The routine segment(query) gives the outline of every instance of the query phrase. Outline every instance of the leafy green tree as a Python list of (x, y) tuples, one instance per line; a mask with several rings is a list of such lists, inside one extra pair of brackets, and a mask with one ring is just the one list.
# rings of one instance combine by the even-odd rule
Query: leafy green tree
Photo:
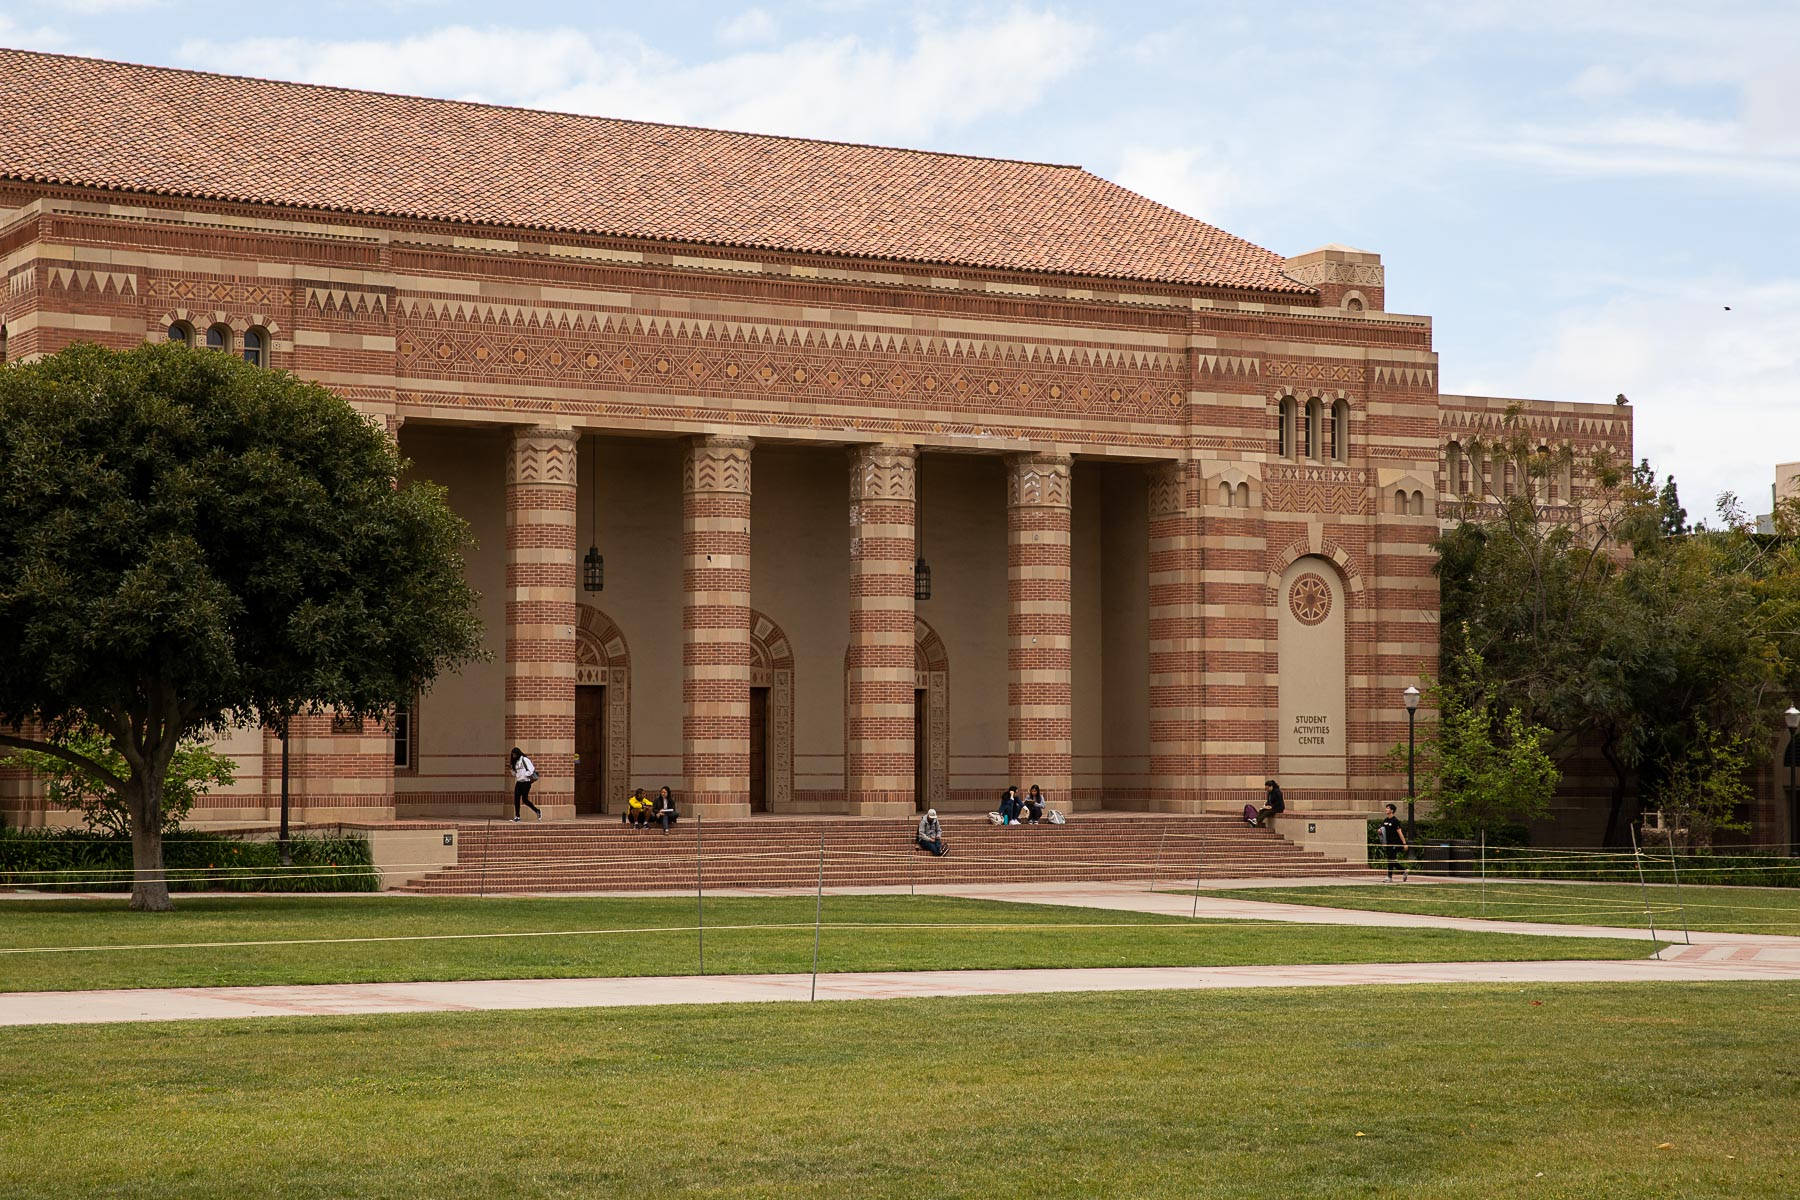
[(1665, 482), (1659, 491), (1657, 501), (1660, 520), (1660, 531), (1663, 537), (1681, 536), (1689, 532), (1686, 509), (1680, 504), (1675, 477), (1671, 474), (1666, 476)]
[[(4, 762), (30, 768), (45, 781), (47, 800), (60, 807), (81, 813), (87, 829), (114, 837), (130, 837), (130, 816), (122, 798), (103, 778), (82, 765), (42, 751), (22, 751)], [(190, 813), (195, 801), (217, 787), (229, 786), (235, 779), (235, 762), (198, 739), (182, 741), (171, 760), (163, 788), (162, 834), (175, 832)], [(62, 748), (103, 767), (116, 778), (128, 774), (128, 765), (108, 737), (90, 728), (77, 727), (61, 743)]]
[(1693, 735), (1678, 755), (1668, 760), (1651, 797), (1660, 806), (1665, 822), (1672, 830), (1685, 830), (1688, 847), (1708, 848), (1719, 831), (1745, 832), (1750, 827), (1735, 814), (1754, 797), (1747, 780), (1756, 741), (1749, 733), (1727, 733), (1712, 727), (1703, 719), (1696, 719)]
[[(1427, 680), (1426, 702), (1436, 713), (1427, 724), (1416, 766), (1420, 797), (1429, 802), (1438, 821), (1455, 835), (1470, 835), (1544, 817), (1561, 775), (1545, 747), (1551, 731), (1528, 721), (1517, 709), (1500, 710), (1488, 694), (1485, 666), (1478, 653), (1464, 651), (1444, 680)], [(1407, 746), (1398, 744), (1388, 754), (1387, 765), (1394, 770), (1405, 769)]]
[[(208, 732), (328, 706), (349, 716), (379, 717), (440, 674), (480, 655), (480, 626), (460, 555), (468, 532), (433, 484), (402, 481), (403, 465), (388, 437), (325, 388), (219, 354), (160, 343), (117, 352), (86, 344), (0, 371), (0, 626), (13, 636), (0, 667), (0, 745), (47, 754), (93, 773), (117, 794), (128, 811), (135, 870), (133, 908), (168, 909), (161, 841), (169, 767), (185, 741)], [(64, 744), (84, 724), (103, 733), (123, 761), (122, 771)]]

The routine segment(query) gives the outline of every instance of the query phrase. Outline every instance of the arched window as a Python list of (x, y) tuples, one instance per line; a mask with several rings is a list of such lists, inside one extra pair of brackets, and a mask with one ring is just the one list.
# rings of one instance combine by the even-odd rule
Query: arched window
[(267, 365), (267, 334), (262, 328), (252, 327), (244, 332), (242, 346), (242, 356), (244, 360), (259, 367)]
[(1458, 496), (1465, 494), (1465, 465), (1461, 448), (1459, 443), (1452, 441), (1446, 446), (1446, 470), (1448, 489), (1451, 495)]
[(1408, 510), (1407, 493), (1402, 489), (1397, 489), (1394, 494), (1392, 511), (1396, 514), (1405, 515)]
[(167, 341), (178, 343), (191, 347), (194, 342), (194, 330), (187, 322), (178, 320), (172, 323), (167, 329)]
[(1515, 494), (1516, 488), (1516, 477), (1514, 464), (1508, 459), (1503, 465), (1502, 495), (1509, 498)]
[(1250, 503), (1250, 490), (1247, 483), (1239, 483), (1236, 488), (1236, 506), (1246, 508), (1248, 508)]
[(1315, 459), (1320, 456), (1321, 414), (1321, 403), (1317, 397), (1308, 400), (1305, 409), (1305, 423), (1302, 441), (1302, 458)]
[(1564, 459), (1560, 465), (1560, 475), (1565, 503), (1573, 501), (1573, 477), (1572, 452), (1569, 457)]
[(1280, 402), (1278, 408), (1278, 458), (1292, 458), (1295, 453), (1295, 400), (1291, 397), (1285, 397)]
[(1411, 498), (1410, 511), (1411, 515), (1424, 515), (1424, 499), (1422, 491), (1415, 490), (1412, 494)]
[(1232, 507), (1233, 501), (1233, 490), (1229, 483), (1222, 482), (1220, 485), (1220, 502), (1222, 506), (1228, 507)]
[(208, 328), (206, 335), (206, 348), (214, 350), (224, 350), (229, 349), (231, 342), (231, 331), (228, 325), (216, 324)]

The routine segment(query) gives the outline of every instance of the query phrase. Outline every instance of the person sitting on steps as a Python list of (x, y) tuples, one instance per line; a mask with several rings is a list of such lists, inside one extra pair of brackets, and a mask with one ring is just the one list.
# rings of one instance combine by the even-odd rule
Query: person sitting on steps
[(936, 810), (932, 808), (927, 810), (920, 820), (917, 828), (916, 843), (919, 848), (929, 851), (935, 856), (944, 856), (947, 852), (947, 847), (942, 837), (941, 827)]
[(665, 837), (678, 817), (673, 801), (671, 789), (666, 784), (659, 789), (652, 815), (660, 824)]
[(1038, 784), (1033, 783), (1030, 787), (1028, 794), (1022, 804), (1027, 811), (1029, 823), (1036, 824), (1041, 822), (1046, 809), (1046, 802)]
[(628, 800), (627, 816), (629, 825), (635, 828), (643, 829), (648, 827), (653, 806), (651, 799), (645, 795), (644, 789), (638, 788)]
[(1010, 825), (1018, 822), (1023, 806), (1017, 787), (1009, 785), (1003, 794), (998, 811), (1002, 825)]
[(1281, 789), (1277, 781), (1270, 779), (1265, 781), (1266, 797), (1266, 804), (1258, 809), (1256, 825), (1268, 828), (1271, 817), (1285, 812), (1285, 803)]

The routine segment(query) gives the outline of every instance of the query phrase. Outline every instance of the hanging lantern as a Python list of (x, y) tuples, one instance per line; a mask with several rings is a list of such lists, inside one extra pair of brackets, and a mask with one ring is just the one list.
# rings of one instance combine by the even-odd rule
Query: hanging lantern
[(604, 587), (604, 559), (595, 545), (591, 545), (583, 560), (583, 580), (585, 590), (589, 592), (601, 592)]
[(927, 601), (931, 599), (932, 593), (932, 583), (931, 568), (923, 557), (919, 557), (916, 561), (915, 568), (915, 584), (914, 595), (915, 601)]

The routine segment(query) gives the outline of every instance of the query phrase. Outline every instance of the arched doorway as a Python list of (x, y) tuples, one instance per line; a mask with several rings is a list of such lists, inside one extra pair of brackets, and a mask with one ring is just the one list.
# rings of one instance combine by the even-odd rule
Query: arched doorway
[(792, 810), (794, 770), (794, 663), (792, 647), (784, 631), (764, 613), (751, 610), (752, 665), (750, 675), (749, 787), (751, 812), (782, 812)]
[(1332, 560), (1316, 555), (1300, 556), (1282, 572), (1276, 596), (1278, 635), (1278, 732), (1276, 742), (1278, 776), (1284, 788), (1341, 791), (1347, 786), (1346, 669), (1346, 615), (1348, 592), (1345, 580)]
[(949, 796), (948, 779), (948, 666), (947, 651), (941, 638), (924, 619), (915, 618), (914, 791), (916, 808), (921, 811), (927, 808), (947, 809)]
[(630, 658), (626, 641), (615, 623), (601, 611), (584, 603), (578, 605), (576, 664), (575, 797), (577, 814), (617, 813), (625, 807), (630, 765)]

